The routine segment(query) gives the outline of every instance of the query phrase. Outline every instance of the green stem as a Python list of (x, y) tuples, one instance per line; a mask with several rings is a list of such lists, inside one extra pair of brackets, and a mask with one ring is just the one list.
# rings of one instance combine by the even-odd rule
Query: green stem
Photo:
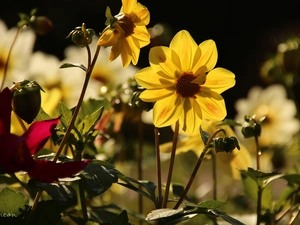
[[(139, 119), (138, 126), (138, 157), (137, 155), (138, 161), (138, 180), (142, 180), (143, 178), (142, 161), (143, 163), (142, 157), (143, 159), (143, 124), (141, 120), (141, 114)], [(138, 204), (139, 209), (139, 213), (142, 214), (143, 212), (143, 196), (141, 195), (139, 195)], [(142, 189), (142, 185), (139, 185), (140, 190)], [(143, 223), (141, 219), (140, 222), (141, 225)]]
[(255, 136), (256, 151), (256, 158), (257, 170), (260, 170), (260, 160), (261, 152), (259, 144), (258, 138), (259, 137)]
[(196, 177), (197, 172), (199, 169), (203, 160), (205, 155), (210, 148), (211, 147), (210, 145), (213, 140), (218, 133), (221, 132), (226, 133), (224, 129), (217, 129), (209, 139), (198, 160), (195, 166), (191, 176), (185, 189), (182, 195), (174, 207), (174, 209), (176, 209), (180, 206), (187, 194), (193, 182), (195, 177)]
[(172, 175), (175, 158), (177, 145), (178, 136), (179, 128), (179, 121), (177, 121), (175, 127), (173, 139), (173, 143), (171, 152), (171, 156), (169, 166), (167, 181), (166, 186), (164, 199), (163, 204), (163, 208), (166, 208), (167, 206), (169, 191), (170, 188)]
[(69, 136), (76, 120), (78, 114), (83, 101), (84, 97), (89, 81), (90, 77), (97, 59), (98, 55), (100, 51), (100, 46), (97, 46), (97, 48), (92, 62), (90, 66), (88, 66), (88, 68), (86, 72), (86, 75), (84, 83), (79, 99), (76, 107), (75, 108), (72, 118), (60, 145), (54, 158), (53, 161), (56, 162), (63, 149), (63, 147), (66, 143)]
[[(261, 185), (259, 184), (258, 184), (257, 201), (257, 207), (256, 211), (257, 215), (257, 225), (260, 225), (261, 221), (261, 207), (262, 195), (263, 189)], [(260, 160), (261, 152), (259, 144), (259, 141), (257, 136), (255, 136), (256, 152), (256, 156), (257, 170), (260, 170)]]
[(154, 127), (155, 145), (156, 153), (156, 157), (157, 173), (158, 191), (158, 205), (160, 209), (162, 205), (162, 193), (161, 170), (160, 150), (159, 145), (159, 131), (157, 127)]
[(1, 84), (0, 91), (3, 89), (4, 84), (7, 74), (8, 67), (12, 50), (14, 46), (18, 36), (22, 28), (23, 27), (18, 27), (16, 34), (10, 47), (6, 61), (4, 67), (4, 71)]
[(216, 164), (216, 157), (213, 153), (212, 155), (212, 171), (213, 175), (212, 173), (213, 179), (213, 199), (216, 200), (217, 200), (217, 179)]

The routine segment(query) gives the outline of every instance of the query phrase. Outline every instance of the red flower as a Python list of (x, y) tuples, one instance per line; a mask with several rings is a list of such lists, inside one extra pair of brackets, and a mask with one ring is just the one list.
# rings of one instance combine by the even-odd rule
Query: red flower
[(11, 104), (12, 98), (11, 91), (6, 87), (0, 94), (0, 101), (2, 106), (0, 112), (0, 166), (6, 173), (13, 173), (19, 171), (26, 171), (29, 175), (37, 180), (48, 183), (56, 181), (59, 178), (69, 177), (83, 169), (90, 161), (90, 160), (62, 163), (58, 163), (46, 160), (33, 160), (32, 155), (38, 152), (44, 145), (53, 132), (59, 121), (59, 118), (43, 121), (35, 121), (21, 137), (10, 133), (11, 114), (12, 108)]

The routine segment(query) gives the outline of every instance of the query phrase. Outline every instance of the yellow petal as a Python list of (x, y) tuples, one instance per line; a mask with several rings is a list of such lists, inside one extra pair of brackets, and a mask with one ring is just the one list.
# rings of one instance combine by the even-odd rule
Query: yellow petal
[(224, 119), (227, 114), (226, 109), (225, 103), (223, 97), (217, 93), (213, 92), (203, 87), (201, 89), (201, 93), (195, 97), (198, 97), (195, 99), (201, 108), (202, 110), (202, 119), (206, 119), (214, 121), (220, 121)]
[(152, 89), (167, 88), (171, 89), (172, 85), (175, 92), (175, 85), (170, 79), (166, 79), (160, 76), (156, 73), (155, 73), (151, 67), (147, 67), (139, 71), (135, 74), (135, 78), (138, 83), (138, 84), (147, 89)]
[(109, 61), (113, 61), (114, 60), (121, 54), (122, 50), (122, 41), (117, 42), (115, 45), (112, 46), (109, 58)]
[(174, 94), (169, 97), (156, 102), (153, 109), (153, 122), (156, 127), (164, 127), (169, 126), (175, 123), (183, 112), (183, 108), (181, 104), (181, 97), (180, 97), (175, 94)]
[(180, 65), (180, 62), (178, 56), (175, 52), (168, 48), (163, 46), (158, 46), (160, 47), (155, 47), (151, 48), (149, 55), (149, 58), (150, 64), (154, 71), (158, 73), (159, 75), (169, 79), (174, 79), (179, 77), (180, 75), (178, 67), (177, 68), (178, 62)]
[(199, 118), (199, 114), (201, 115), (201, 111), (200, 108), (196, 102), (194, 104), (194, 100), (190, 100), (189, 98), (185, 98), (183, 104), (184, 112), (181, 116), (179, 120), (179, 122), (180, 128), (188, 134), (199, 134), (199, 130), (201, 123), (201, 116)]
[(215, 92), (219, 93), (220, 94), (226, 90), (234, 86), (236, 82), (235, 81), (235, 75), (230, 71), (226, 69), (222, 68), (216, 68), (209, 72), (206, 77), (207, 77), (205, 84), (202, 86), (204, 86), (210, 89)]
[(154, 102), (162, 99), (172, 95), (176, 95), (175, 91), (170, 90), (166, 89), (148, 89), (150, 90), (145, 90), (141, 93), (139, 97), (144, 101), (147, 102)]
[(194, 64), (193, 68), (193, 72), (196, 74), (197, 74), (197, 70), (203, 66), (206, 66), (207, 70), (206, 72), (212, 70), (215, 66), (217, 62), (218, 54), (215, 42), (212, 40), (208, 40), (203, 42), (199, 45), (199, 47), (201, 50), (201, 56), (199, 60)]
[(122, 44), (121, 59), (122, 59), (123, 67), (126, 68), (130, 63), (132, 59), (132, 54), (131, 50), (127, 41), (123, 41)]
[(121, 12), (127, 13), (131, 13), (134, 9), (136, 4), (137, 4), (137, 0), (122, 0), (122, 5)]
[(150, 36), (148, 31), (146, 27), (144, 26), (136, 26), (134, 30), (134, 34), (132, 34), (132, 38), (135, 39), (137, 39), (139, 48), (141, 48), (149, 44), (150, 42)]
[(135, 6), (134, 10), (133, 11), (137, 16), (140, 20), (137, 24), (138, 25), (148, 25), (150, 21), (150, 14), (147, 8), (141, 4), (139, 3), (138, 2)]
[(193, 59), (198, 48), (198, 46), (188, 31), (182, 30), (175, 35), (170, 44), (170, 48), (175, 51), (180, 58), (181, 66), (181, 70), (185, 72), (189, 72), (193, 69), (192, 68)]
[[(136, 65), (138, 61), (140, 52), (140, 48), (138, 46), (137, 39), (135, 42), (131, 36), (130, 36), (126, 38), (127, 42), (128, 49), (127, 50), (128, 54), (130, 54), (132, 58), (132, 61), (133, 65)], [(128, 50), (129, 48), (129, 52)]]
[(105, 30), (100, 37), (97, 44), (100, 46), (104, 46), (105, 47), (114, 45), (118, 40), (120, 35), (120, 33), (118, 32), (113, 32), (116, 30), (112, 29), (109, 28)]

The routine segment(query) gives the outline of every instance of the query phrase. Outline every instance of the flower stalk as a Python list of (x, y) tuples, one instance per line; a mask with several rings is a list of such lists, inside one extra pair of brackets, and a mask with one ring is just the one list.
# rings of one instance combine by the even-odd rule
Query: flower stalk
[(212, 134), (204, 148), (195, 166), (191, 176), (185, 189), (182, 195), (174, 207), (174, 209), (176, 209), (180, 206), (187, 194), (193, 182), (195, 177), (196, 177), (197, 172), (199, 169), (201, 165), (205, 155), (211, 147), (211, 142), (212, 144), (213, 140), (215, 137), (219, 132), (223, 132), (225, 135), (226, 133), (224, 129), (218, 129)]
[(173, 136), (173, 143), (171, 152), (171, 156), (169, 166), (167, 181), (166, 186), (164, 199), (163, 204), (163, 208), (166, 208), (167, 206), (169, 191), (171, 183), (172, 174), (173, 172), (173, 168), (175, 160), (176, 151), (178, 138), (179, 128), (179, 121), (177, 121), (175, 125), (174, 135)]

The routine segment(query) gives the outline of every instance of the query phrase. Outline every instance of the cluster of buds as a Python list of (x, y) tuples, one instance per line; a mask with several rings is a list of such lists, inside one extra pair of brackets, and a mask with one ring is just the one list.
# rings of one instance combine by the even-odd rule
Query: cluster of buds
[(267, 117), (262, 117), (261, 119), (257, 120), (255, 115), (253, 116), (245, 116), (244, 120), (246, 121), (242, 128), (242, 134), (243, 134), (245, 138), (255, 137), (259, 137), (261, 134), (261, 124), (264, 120)]

